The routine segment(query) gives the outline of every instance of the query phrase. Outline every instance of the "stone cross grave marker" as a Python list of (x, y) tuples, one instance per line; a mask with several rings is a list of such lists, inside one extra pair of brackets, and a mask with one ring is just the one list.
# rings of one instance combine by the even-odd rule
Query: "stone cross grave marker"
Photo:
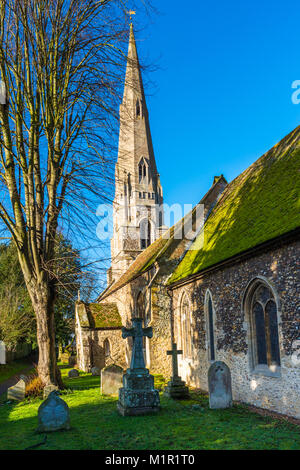
[(119, 389), (118, 411), (123, 415), (134, 415), (151, 413), (159, 411), (159, 391), (154, 389), (154, 380), (153, 376), (149, 374), (149, 370), (145, 368), (145, 364), (143, 350), (143, 337), (146, 336), (150, 338), (153, 336), (152, 327), (142, 328), (142, 318), (132, 318), (133, 328), (122, 328), (122, 338), (133, 337), (133, 346), (130, 367), (123, 376), (123, 387)]
[(122, 386), (122, 380), (124, 371), (121, 367), (115, 364), (113, 364), (106, 367), (101, 370), (101, 394), (106, 395), (118, 395), (119, 390)]
[(189, 396), (189, 392), (188, 388), (183, 380), (179, 377), (178, 372), (178, 355), (183, 354), (183, 351), (177, 349), (177, 344), (172, 342), (172, 350), (167, 351), (167, 355), (172, 355), (172, 376), (171, 380), (167, 385), (164, 392), (166, 395), (172, 398), (179, 398), (177, 399), (186, 398)]
[(0, 341), (0, 365), (2, 364), (6, 364), (6, 346), (4, 342), (2, 341)]
[(177, 349), (177, 345), (176, 343), (172, 343), (172, 350), (167, 351), (167, 355), (171, 355), (172, 357), (172, 368), (173, 378), (178, 377), (178, 355), (182, 355), (183, 353), (183, 351)]
[(130, 367), (131, 370), (136, 370), (138, 369), (145, 370), (145, 363), (143, 349), (143, 337), (147, 337), (152, 338), (153, 332), (151, 327), (142, 328), (142, 322), (143, 322), (142, 318), (132, 318), (133, 327), (129, 329), (124, 327), (122, 329), (122, 337), (125, 339), (129, 337), (133, 337), (133, 346)]
[(231, 375), (229, 367), (225, 363), (221, 361), (215, 361), (210, 367), (208, 373), (209, 399), (209, 405), (211, 409), (227, 408), (232, 406), (232, 396)]
[(25, 394), (26, 384), (25, 380), (21, 379), (15, 384), (15, 385), (7, 389), (7, 399), (9, 400), (13, 400), (20, 401), (24, 399), (25, 398)]

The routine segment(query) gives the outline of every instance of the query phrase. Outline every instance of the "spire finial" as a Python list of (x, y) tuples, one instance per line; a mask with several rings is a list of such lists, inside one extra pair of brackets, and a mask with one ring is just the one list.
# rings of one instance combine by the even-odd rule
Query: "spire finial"
[(137, 12), (133, 10), (129, 10), (127, 13), (129, 14), (130, 20), (131, 25), (132, 23), (132, 15), (135, 15), (136, 13)]

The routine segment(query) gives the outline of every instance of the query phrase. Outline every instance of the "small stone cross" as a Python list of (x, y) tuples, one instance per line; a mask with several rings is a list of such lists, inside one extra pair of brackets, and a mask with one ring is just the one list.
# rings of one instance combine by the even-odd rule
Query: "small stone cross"
[(133, 337), (133, 345), (131, 361), (130, 365), (130, 369), (145, 369), (145, 364), (143, 350), (143, 337), (146, 336), (151, 338), (153, 334), (152, 327), (143, 328), (142, 326), (143, 318), (132, 318), (133, 327), (129, 329), (124, 327), (122, 329), (122, 336), (124, 339), (128, 337)]
[(167, 355), (171, 355), (172, 357), (172, 364), (173, 378), (177, 378), (178, 376), (178, 360), (177, 356), (180, 354), (184, 354), (182, 350), (177, 350), (177, 345), (176, 343), (172, 343), (172, 350), (168, 351), (167, 350)]

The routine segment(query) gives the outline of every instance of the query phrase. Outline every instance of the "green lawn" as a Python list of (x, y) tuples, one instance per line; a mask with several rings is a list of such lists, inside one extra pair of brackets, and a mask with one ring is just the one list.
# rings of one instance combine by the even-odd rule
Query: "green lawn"
[[(225, 449), (300, 449), (300, 428), (294, 425), (267, 417), (262, 417), (247, 410), (245, 406), (235, 406), (231, 409), (223, 410), (209, 410), (207, 397), (193, 392), (191, 400), (179, 402), (161, 397), (161, 413), (154, 415), (131, 417), (122, 417), (118, 415), (116, 408), (117, 397), (101, 397), (99, 390), (99, 377), (93, 377), (89, 374), (80, 373), (80, 378), (67, 379), (68, 366), (61, 366), (66, 385), (73, 388), (73, 392), (65, 391), (61, 397), (69, 404), (72, 430), (47, 434), (46, 442), (37, 449), (83, 449), (130, 450), (137, 449), (162, 450)], [(41, 403), (40, 398), (15, 404), (0, 405), (0, 449), (23, 449), (44, 441), (44, 435), (36, 434), (38, 408)], [(158, 385), (162, 386), (162, 378), (158, 377)], [(195, 404), (199, 405), (196, 409), (191, 406)]]
[(5, 381), (11, 377), (30, 367), (32, 363), (32, 361), (27, 359), (20, 359), (8, 364), (3, 365), (2, 363), (0, 366), (0, 383), (4, 382)]

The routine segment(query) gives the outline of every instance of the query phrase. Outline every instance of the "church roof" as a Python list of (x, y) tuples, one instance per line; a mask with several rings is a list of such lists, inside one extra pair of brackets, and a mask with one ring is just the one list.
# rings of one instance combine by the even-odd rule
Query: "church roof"
[(148, 247), (139, 254), (137, 258), (133, 262), (125, 273), (114, 283), (105, 290), (100, 296), (99, 301), (103, 297), (105, 297), (114, 292), (125, 285), (139, 275), (143, 273), (149, 269), (155, 262), (159, 255), (167, 246), (169, 241), (168, 236), (169, 230), (173, 230), (173, 226), (172, 229), (169, 229), (166, 234), (162, 236), (155, 241)]
[(224, 191), (221, 197), (205, 224), (204, 231), (204, 243), (200, 235), (195, 241), (181, 262), (173, 273), (168, 283), (170, 284), (192, 275), (265, 242), (292, 231), (300, 226), (300, 126), (294, 130), (229, 184)]
[[(178, 246), (182, 243), (186, 246), (187, 241), (182, 235), (184, 225), (188, 219), (196, 220), (197, 204), (195, 207), (172, 227), (167, 229), (165, 233), (148, 247), (142, 251), (129, 267), (127, 271), (101, 294), (98, 299), (100, 301), (111, 294), (124, 286), (140, 275), (149, 270), (156, 262), (160, 262), (166, 255), (173, 260), (175, 264), (178, 264), (179, 259), (176, 258), (181, 255), (181, 250), (177, 250)], [(214, 194), (215, 190), (219, 183), (223, 185), (222, 187), (226, 186), (227, 182), (222, 174), (221, 175), (204, 196), (199, 203), (200, 205), (205, 203), (209, 199), (211, 194)], [(214, 203), (216, 197), (213, 197), (211, 203)]]
[(117, 304), (113, 303), (90, 303), (78, 302), (76, 305), (76, 309), (81, 327), (107, 329), (114, 328), (118, 328), (122, 327), (122, 322), (121, 317), (118, 310)]

